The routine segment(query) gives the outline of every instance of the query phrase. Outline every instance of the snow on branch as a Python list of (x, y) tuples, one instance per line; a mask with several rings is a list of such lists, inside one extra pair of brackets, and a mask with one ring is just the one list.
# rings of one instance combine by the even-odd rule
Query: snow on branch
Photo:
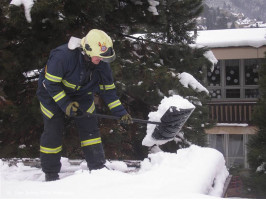
[(214, 67), (218, 62), (218, 61), (211, 50), (207, 51), (204, 53), (204, 55), (212, 64), (211, 71), (215, 70), (214, 69)]
[(148, 0), (149, 5), (150, 5), (148, 9), (149, 12), (153, 13), (153, 15), (159, 15), (156, 7), (157, 6), (159, 5), (159, 2), (154, 0)]
[(25, 16), (28, 23), (29, 21), (29, 24), (32, 20), (30, 13), (32, 7), (34, 3), (33, 0), (13, 0), (9, 3), (12, 5), (18, 6), (22, 6), (20, 5), (23, 4), (25, 13)]
[[(218, 62), (217, 58), (215, 56), (211, 50), (206, 51), (204, 54), (203, 54), (205, 58), (209, 60), (212, 64), (211, 71), (213, 71), (215, 66)], [(204, 46), (199, 44), (190, 44), (189, 46), (192, 48), (197, 49), (204, 48)]]
[(204, 92), (203, 91), (207, 93), (208, 95), (209, 93), (209, 91), (196, 80), (191, 74), (184, 72), (180, 74), (179, 72), (178, 76), (179, 80), (182, 85), (187, 88), (190, 86), (193, 90), (200, 92)]

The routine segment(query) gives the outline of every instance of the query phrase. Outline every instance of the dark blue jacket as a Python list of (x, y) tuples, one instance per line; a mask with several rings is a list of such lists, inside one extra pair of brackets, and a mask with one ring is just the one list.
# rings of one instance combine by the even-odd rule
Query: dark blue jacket
[(52, 118), (54, 114), (60, 110), (66, 111), (66, 108), (71, 102), (76, 101), (78, 102), (82, 111), (85, 112), (94, 113), (95, 107), (93, 99), (94, 93), (98, 93), (115, 116), (122, 116), (127, 113), (116, 94), (116, 91), (112, 76), (112, 72), (109, 64), (101, 61), (98, 65), (94, 65), (93, 63), (85, 61), (84, 56), (79, 49), (69, 50), (67, 44), (65, 44), (51, 51), (46, 67), (42, 69), (39, 77), (37, 95), (40, 102), (42, 112), (45, 117)]

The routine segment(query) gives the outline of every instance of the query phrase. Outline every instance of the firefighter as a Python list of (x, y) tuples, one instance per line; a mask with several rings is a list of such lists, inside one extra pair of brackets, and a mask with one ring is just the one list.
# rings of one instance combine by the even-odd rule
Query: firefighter
[(46, 65), (41, 71), (38, 83), (37, 96), (40, 102), (40, 106), (44, 122), (44, 130), (40, 139), (40, 156), (42, 169), (45, 174), (45, 180), (48, 181), (58, 180), (61, 167), (60, 161), (62, 149), (62, 139), (64, 128), (64, 121), (65, 115), (74, 119), (78, 130), (82, 148), (89, 170), (102, 169), (105, 165), (105, 156), (98, 126), (97, 118), (88, 113), (95, 113), (94, 94), (99, 94), (111, 111), (113, 115), (121, 117), (122, 122), (128, 124), (132, 123), (132, 119), (121, 103), (116, 93), (116, 88), (113, 79), (110, 64), (116, 57), (111, 38), (102, 30), (92, 29), (88, 33), (80, 42), (80, 47), (73, 49), (69, 49), (67, 43), (52, 50)]

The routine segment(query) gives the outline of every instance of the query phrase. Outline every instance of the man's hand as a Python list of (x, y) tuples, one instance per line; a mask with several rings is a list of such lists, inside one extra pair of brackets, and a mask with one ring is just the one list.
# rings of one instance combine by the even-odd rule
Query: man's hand
[(129, 114), (126, 114), (122, 116), (120, 120), (121, 123), (128, 124), (132, 124), (133, 123), (132, 118)]
[(84, 114), (83, 113), (80, 109), (79, 107), (79, 103), (77, 102), (72, 102), (67, 106), (66, 111), (66, 115), (70, 117), (80, 116)]

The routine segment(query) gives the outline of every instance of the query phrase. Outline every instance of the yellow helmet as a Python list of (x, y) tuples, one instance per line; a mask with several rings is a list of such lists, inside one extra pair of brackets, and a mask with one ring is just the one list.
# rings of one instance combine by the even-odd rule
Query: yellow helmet
[(83, 50), (87, 55), (91, 57), (96, 56), (101, 57), (104, 62), (110, 62), (114, 61), (116, 56), (113, 47), (113, 43), (111, 39), (104, 31), (96, 29), (91, 29), (86, 36), (81, 39), (81, 46)]

